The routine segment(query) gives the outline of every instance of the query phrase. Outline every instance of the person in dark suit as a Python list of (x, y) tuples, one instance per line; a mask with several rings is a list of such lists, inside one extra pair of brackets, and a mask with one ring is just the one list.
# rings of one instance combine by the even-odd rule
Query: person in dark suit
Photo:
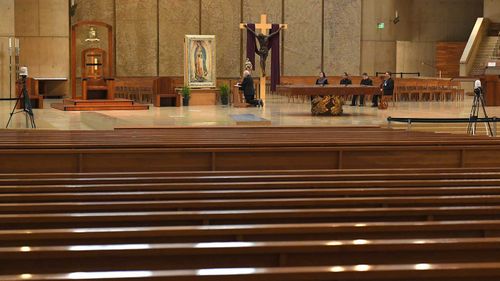
[(390, 72), (386, 72), (385, 75), (385, 79), (384, 81), (382, 91), (383, 89), (383, 95), (386, 96), (393, 96), (394, 92), (394, 81), (392, 78), (392, 73)]
[(350, 85), (352, 84), (352, 80), (350, 78), (348, 73), (346, 72), (344, 72), (344, 74), (343, 78), (340, 82), (340, 85), (346, 85), (344, 86)]
[(244, 75), (243, 81), (241, 82), (239, 87), (243, 92), (246, 103), (256, 107), (259, 106), (263, 107), (263, 103), (262, 100), (255, 99), (255, 91), (254, 82), (250, 72), (251, 71), (245, 70), (243, 75)]
[[(386, 72), (384, 76), (381, 76), (382, 83), (381, 83), (380, 87), (382, 95), (385, 96), (392, 97), (394, 92), (394, 81), (392, 78), (392, 73), (390, 72)], [(378, 102), (380, 98), (379, 96), (373, 96), (372, 101), (372, 107), (379, 107)]]
[(316, 81), (316, 85), (321, 85), (323, 86), (329, 84), (326, 75), (322, 70), (319, 77)]
[[(363, 78), (360, 83), (360, 85), (369, 86), (373, 86), (373, 82), (369, 77), (367, 73), (363, 73), (362, 78), (363, 76)], [(351, 107), (352, 106), (356, 106), (358, 95), (354, 95), (352, 99)], [(361, 95), (360, 98), (359, 106), (364, 106), (365, 95)]]

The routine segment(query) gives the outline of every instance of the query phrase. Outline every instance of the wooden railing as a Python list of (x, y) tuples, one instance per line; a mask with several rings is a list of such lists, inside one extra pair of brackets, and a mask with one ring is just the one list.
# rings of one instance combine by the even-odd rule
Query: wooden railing
[(488, 19), (484, 18), (478, 18), (472, 31), (460, 61), (460, 76), (468, 76), (473, 66), (474, 60), (478, 52), (481, 43), (486, 35), (488, 29), (489, 23)]

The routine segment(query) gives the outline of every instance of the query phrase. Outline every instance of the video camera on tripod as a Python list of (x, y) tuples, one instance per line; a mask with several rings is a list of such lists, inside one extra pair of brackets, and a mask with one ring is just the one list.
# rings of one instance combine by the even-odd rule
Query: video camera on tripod
[[(28, 67), (20, 67), (19, 74), (21, 85), (19, 94), (17, 95), (16, 102), (10, 113), (10, 116), (6, 126), (8, 128), (12, 120), (13, 115), (20, 113), (26, 113), (26, 127), (36, 128), (36, 124), (34, 119), (34, 115), (29, 95), (27, 89), (26, 85), (28, 76)], [(22, 105), (21, 110), (17, 111), (15, 110), (20, 106), (18, 105)]]
[(476, 80), (475, 82), (474, 89), (474, 94), (477, 96), (481, 96), (483, 94), (483, 90), (482, 87), (481, 82), (480, 80)]
[(474, 97), (470, 114), (468, 127), (466, 132), (471, 135), (475, 135), (476, 133), (477, 125), (481, 108), (484, 115), (487, 132), (489, 136), (493, 136), (493, 132), (485, 106), (484, 95), (482, 85), (480, 80), (476, 80), (474, 84)]

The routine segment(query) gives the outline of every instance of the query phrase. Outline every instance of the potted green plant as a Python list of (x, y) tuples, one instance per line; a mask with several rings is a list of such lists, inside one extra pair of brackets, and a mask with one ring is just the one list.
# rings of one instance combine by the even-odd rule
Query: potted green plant
[(183, 99), (183, 106), (189, 106), (189, 102), (191, 94), (191, 90), (188, 86), (184, 86), (181, 91), (181, 92)]
[(226, 84), (224, 84), (220, 86), (220, 92), (221, 104), (224, 105), (228, 105), (229, 103), (229, 92), (230, 90), (228, 85)]

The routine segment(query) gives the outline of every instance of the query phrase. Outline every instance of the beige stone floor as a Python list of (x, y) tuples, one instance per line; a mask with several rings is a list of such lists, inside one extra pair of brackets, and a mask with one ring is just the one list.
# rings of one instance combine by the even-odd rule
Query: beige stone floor
[[(383, 111), (368, 106), (362, 107), (356, 107), (344, 106), (345, 115), (340, 117), (314, 117), (310, 115), (310, 105), (306, 103), (291, 103), (282, 97), (270, 96), (265, 108), (236, 108), (220, 106), (196, 106), (180, 108), (170, 107), (156, 108), (151, 106), (149, 111), (111, 111), (89, 112), (64, 112), (50, 108), (50, 104), (59, 100), (45, 100), (45, 109), (38, 109), (34, 110), (38, 128), (43, 129), (70, 130), (108, 130), (117, 127), (205, 126), (225, 126), (236, 125), (230, 114), (250, 114), (270, 120), (273, 126), (285, 125), (302, 126), (383, 125), (387, 125), (386, 117), (390, 116), (395, 117), (468, 117), (471, 104), (471, 98), (467, 98), (465, 102), (401, 102), (387, 110)], [(7, 122), (12, 103), (3, 100), (0, 104), (0, 124), (3, 128)], [(25, 128), (25, 122), (23, 114), (19, 114), (14, 117), (13, 128)], [(500, 108), (488, 108), (490, 116), (500, 116)]]

